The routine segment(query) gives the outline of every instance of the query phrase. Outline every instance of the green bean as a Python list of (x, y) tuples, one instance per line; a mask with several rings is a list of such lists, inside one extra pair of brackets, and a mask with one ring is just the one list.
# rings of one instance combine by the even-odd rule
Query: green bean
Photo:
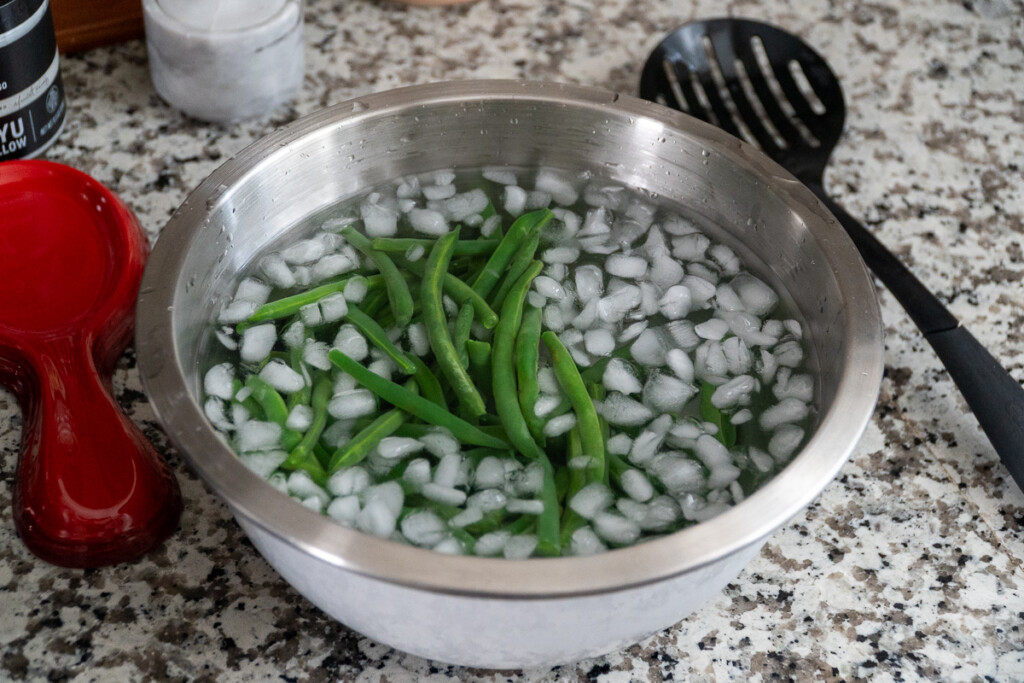
[(370, 239), (356, 230), (351, 225), (340, 231), (349, 243), (370, 259), (377, 266), (384, 280), (389, 301), (397, 324), (403, 327), (409, 324), (413, 315), (413, 300), (408, 285), (390, 257), (385, 253), (375, 250)]
[(394, 433), (395, 436), (409, 437), (418, 439), (428, 434), (436, 433), (437, 429), (434, 425), (414, 423), (405, 423), (398, 428)]
[(466, 342), (467, 352), (471, 365), (481, 367), (490, 367), (491, 345), (490, 343), (471, 339)]
[(578, 369), (570, 354), (554, 332), (546, 331), (540, 336), (552, 355), (554, 371), (559, 384), (572, 404), (577, 417), (583, 453), (592, 459), (588, 469), (590, 481), (600, 481), (604, 478), (605, 466), (605, 444), (595, 405), (581, 377)]
[[(596, 382), (587, 384), (588, 391), (592, 399), (597, 402), (602, 401), (607, 397), (607, 388), (602, 384)], [(599, 414), (598, 419), (603, 441), (606, 445), (610, 437), (610, 427), (608, 422), (603, 416)], [(603, 476), (603, 482), (607, 485), (609, 481), (610, 465), (607, 459), (607, 451)]]
[[(497, 323), (498, 317), (494, 310), (490, 307), (484, 298), (478, 294), (467, 284), (451, 273), (443, 273), (443, 291), (450, 296), (460, 306), (468, 303), (472, 305), (477, 318), (486, 329), (493, 329)], [(427, 267), (419, 262), (406, 262), (407, 268), (415, 274), (424, 277), (427, 271)]]
[(360, 309), (368, 315), (372, 317), (377, 315), (384, 306), (387, 299), (387, 292), (383, 289), (371, 289), (367, 294), (363, 301), (359, 305)]
[(333, 383), (329, 377), (325, 376), (320, 378), (315, 382), (312, 397), (313, 421), (310, 427), (305, 433), (298, 445), (293, 448), (280, 468), (285, 470), (300, 469), (305, 470), (319, 485), (325, 485), (327, 477), (326, 473), (313, 451), (326, 425), (327, 413), (327, 405), (333, 393)]
[(492, 395), (491, 378), (491, 345), (487, 342), (471, 339), (466, 342), (467, 354), (469, 358), (469, 372), (476, 385), (483, 395), (488, 396)]
[[(563, 547), (570, 544), (573, 533), (584, 524), (585, 520), (569, 507), (569, 503), (576, 494), (587, 485), (587, 474), (584, 470), (569, 467), (569, 480), (565, 495), (565, 505), (561, 523), (561, 543)], [(571, 463), (573, 459), (583, 455), (579, 426), (570, 429), (567, 452), (567, 463)]]
[(465, 527), (466, 531), (477, 536), (498, 530), (500, 528), (505, 515), (504, 509), (499, 509), (486, 512), (480, 521), (470, 524)]
[(326, 449), (322, 443), (318, 441), (318, 443), (313, 447), (313, 452), (317, 460), (326, 472), (326, 466), (329, 462), (330, 458), (330, 452)]
[[(345, 286), (352, 279), (353, 275), (345, 275), (312, 289), (270, 302), (256, 309), (246, 320), (243, 324), (247, 326), (252, 323), (266, 321), (294, 315), (305, 305), (317, 302), (326, 296), (333, 293), (343, 291)], [(381, 279), (377, 274), (366, 278), (368, 281), (374, 278)]]
[(380, 442), (383, 438), (391, 435), (407, 419), (407, 415), (403, 410), (393, 409), (376, 418), (372, 423), (358, 432), (352, 439), (332, 454), (327, 470), (329, 475), (333, 474), (341, 469), (357, 464), (366, 458)]
[(491, 299), (492, 307), (499, 310), (512, 285), (516, 282), (532, 261), (539, 245), (540, 235), (540, 225), (533, 228), (515, 254), (508, 267), (507, 271), (498, 288)]
[(501, 318), (495, 331), (491, 362), (493, 393), (498, 414), (511, 444), (527, 458), (540, 462), (544, 471), (543, 485), (540, 497), (545, 507), (538, 520), (538, 552), (548, 555), (558, 554), (560, 548), (557, 492), (554, 480), (554, 471), (546, 454), (533, 439), (518, 401), (513, 355), (516, 336), (520, 327), (524, 300), (532, 282), (542, 268), (542, 262), (535, 261), (510, 291), (503, 305)]
[(505, 530), (514, 535), (525, 533), (531, 530), (535, 525), (539, 525), (539, 522), (536, 516), (532, 515), (523, 515), (507, 525)]
[(465, 549), (467, 554), (473, 554), (475, 546), (476, 538), (472, 536), (469, 532), (464, 529), (455, 527), (456, 528), (450, 528), (450, 532), (454, 538), (462, 543)]
[(468, 367), (468, 352), (466, 348), (466, 343), (469, 339), (471, 331), (471, 324), (473, 320), (474, 311), (471, 305), (467, 303), (461, 307), (455, 321), (452, 339), (458, 358), (460, 364), (464, 369)]
[(522, 215), (514, 222), (500, 242), (471, 286), (480, 296), (485, 298), (491, 293), (506, 270), (512, 258), (522, 242), (533, 229), (539, 230), (553, 219), (553, 214), (548, 208)]
[(441, 299), (442, 277), (446, 270), (451, 257), (451, 249), (458, 236), (457, 229), (437, 240), (430, 254), (420, 290), (423, 319), (430, 345), (440, 369), (451, 385), (462, 407), (473, 419), (486, 412), (486, 407), (482, 397), (461, 363), (448, 330)]
[(518, 396), (520, 408), (532, 435), (538, 443), (544, 443), (543, 421), (536, 416), (535, 406), (539, 393), (538, 383), (539, 347), (542, 325), (542, 310), (529, 304), (523, 313), (521, 325), (516, 340), (516, 372), (518, 384)]
[(621, 488), (621, 476), (627, 471), (631, 469), (636, 469), (623, 460), (621, 456), (614, 454), (608, 454), (609, 468), (610, 476)]
[(333, 349), (327, 354), (332, 363), (350, 375), (360, 384), (373, 392), (385, 401), (429, 423), (446, 428), (458, 439), (466, 443), (502, 449), (509, 447), (507, 443), (483, 432), (474, 426), (445, 410), (436, 404), (400, 386), (373, 373), (337, 349)]
[(481, 431), (500, 439), (503, 441), (508, 442), (508, 438), (507, 433), (502, 425), (500, 425), (500, 421), (496, 416), (492, 416), (498, 423), (490, 425), (483, 425), (479, 427)]
[(543, 452), (531, 436), (518, 401), (516, 387), (515, 366), (513, 359), (515, 340), (521, 323), (523, 302), (530, 285), (542, 268), (542, 264), (537, 260), (521, 278), (505, 301), (500, 320), (495, 332), (491, 358), (491, 369), (495, 403), (499, 417), (512, 443), (520, 453), (533, 460), (539, 459)]
[[(410, 238), (375, 238), (372, 243), (373, 248), (379, 251), (405, 254), (411, 247), (420, 246), (429, 251), (437, 240)], [(453, 246), (453, 256), (480, 255), (492, 253), (500, 241), (496, 239), (478, 239), (474, 240), (460, 240)]]
[[(288, 397), (287, 404), (289, 411), (299, 405), (306, 405), (310, 403), (312, 391), (312, 385), (308, 381), (301, 389), (293, 393)], [(303, 346), (299, 345), (289, 350), (289, 364), (294, 371), (302, 374), (303, 364)], [(307, 330), (307, 337), (312, 335)]]
[(369, 340), (388, 356), (397, 363), (401, 371), (406, 374), (412, 374), (416, 372), (416, 367), (412, 360), (402, 352), (391, 342), (383, 328), (371, 317), (356, 307), (350, 307), (344, 318), (358, 328)]
[(289, 410), (282, 396), (272, 387), (257, 375), (249, 375), (245, 381), (245, 386), (251, 390), (251, 395), (261, 407), (267, 419), (278, 424), (283, 427), (288, 417)]
[(447, 409), (447, 403), (444, 396), (443, 390), (437, 378), (429, 368), (420, 358), (410, 354), (409, 357), (416, 367), (416, 371), (414, 377), (419, 388), (420, 393), (426, 398), (441, 407)]

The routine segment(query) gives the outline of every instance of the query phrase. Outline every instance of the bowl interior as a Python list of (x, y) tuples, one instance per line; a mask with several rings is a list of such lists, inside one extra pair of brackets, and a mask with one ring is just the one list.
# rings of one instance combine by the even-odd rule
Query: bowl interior
[[(767, 535), (815, 497), (844, 462), (871, 414), (881, 375), (881, 328), (874, 291), (851, 242), (805, 187), (757, 151), (710, 126), (655, 105), (593, 89), (513, 82), (473, 82), (408, 88), (341, 104), (306, 118), (256, 143), (213, 173), (175, 214), (158, 241), (143, 283), (138, 312), (139, 364), (149, 395), (171, 437), (236, 513), (327, 561), (388, 580), (455, 592), (502, 591), (518, 596), (612, 589), (616, 585), (644, 583), (703, 564)], [(806, 324), (818, 374), (818, 425), (809, 442), (786, 469), (740, 505), (714, 519), (665, 538), (595, 557), (517, 562), (447, 557), (370, 538), (343, 528), (282, 496), (266, 496), (269, 487), (246, 469), (206, 422), (197, 403), (201, 389), (201, 368), (210, 322), (233, 291), (239, 275), (260, 253), (328, 207), (399, 176), (444, 168), (471, 168), (497, 164), (583, 170), (674, 203), (739, 252), (763, 276), (782, 287)], [(585, 561), (590, 567), (583, 580), (577, 567)]]

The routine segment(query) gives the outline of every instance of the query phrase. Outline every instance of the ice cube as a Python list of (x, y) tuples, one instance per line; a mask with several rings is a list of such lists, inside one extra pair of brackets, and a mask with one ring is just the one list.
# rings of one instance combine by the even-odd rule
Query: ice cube
[(286, 428), (304, 432), (311, 426), (313, 419), (313, 412), (310, 406), (300, 404), (293, 407), (289, 413), (285, 425)]
[(341, 326), (333, 341), (333, 346), (349, 357), (358, 362), (363, 361), (369, 354), (369, 349), (366, 339), (361, 335), (356, 327), (350, 324), (346, 324)]
[(272, 450), (251, 453), (240, 456), (244, 464), (253, 472), (265, 480), (269, 478), (288, 457), (288, 453), (282, 450)]
[(807, 417), (809, 410), (807, 404), (796, 398), (785, 398), (778, 403), (764, 410), (760, 415), (759, 423), (763, 429), (770, 431), (776, 429), (781, 425), (800, 421)]
[(799, 342), (792, 340), (779, 343), (774, 350), (774, 355), (779, 366), (795, 368), (802, 362), (804, 354)]
[(579, 257), (580, 249), (573, 247), (556, 247), (545, 250), (541, 255), (541, 260), (550, 264), (574, 264)]
[(629, 453), (631, 449), (633, 441), (626, 433), (620, 433), (608, 439), (606, 447), (609, 453), (620, 455), (625, 455)]
[(353, 419), (373, 414), (377, 411), (376, 398), (371, 392), (365, 389), (354, 389), (335, 394), (327, 406), (327, 412), (336, 419)]
[(502, 552), (505, 546), (511, 537), (511, 533), (507, 531), (501, 530), (484, 534), (477, 540), (474, 546), (474, 552), (478, 555), (484, 557), (488, 557), (496, 555)]
[(409, 223), (415, 231), (432, 236), (439, 236), (445, 234), (448, 230), (448, 225), (444, 216), (439, 212), (427, 209), (414, 209), (409, 212)]
[(575, 556), (589, 556), (603, 552), (607, 550), (607, 548), (594, 531), (589, 527), (582, 527), (573, 532), (570, 542), (570, 553)]
[(363, 468), (359, 466), (353, 466), (338, 471), (327, 480), (327, 488), (334, 496), (343, 497), (361, 493), (369, 487), (371, 482), (370, 474)]
[(805, 433), (803, 429), (794, 425), (783, 425), (776, 430), (768, 444), (768, 450), (778, 463), (782, 464), (788, 461), (802, 441)]
[(505, 185), (514, 185), (518, 182), (515, 173), (510, 170), (499, 168), (489, 168), (484, 170), (482, 174), (485, 179), (498, 184)]
[(606, 366), (602, 378), (603, 385), (610, 391), (616, 391), (625, 394), (633, 394), (641, 391), (642, 385), (635, 372), (628, 362), (620, 358), (612, 358)]
[(422, 194), (426, 199), (436, 201), (448, 199), (454, 197), (457, 191), (454, 184), (449, 183), (437, 185), (427, 185), (422, 188)]
[(551, 195), (555, 202), (563, 206), (570, 206), (578, 200), (578, 193), (571, 182), (561, 174), (551, 169), (542, 168), (538, 172), (535, 183), (535, 188)]
[(233, 388), (233, 384), (235, 376), (234, 368), (231, 363), (223, 363), (213, 366), (208, 370), (204, 378), (204, 390), (208, 396), (215, 396), (225, 400), (231, 400), (234, 392)]
[(593, 519), (594, 529), (599, 536), (609, 543), (616, 545), (629, 545), (633, 543), (639, 538), (641, 531), (637, 523), (617, 513), (607, 512), (600, 512)]
[(694, 386), (683, 381), (673, 375), (665, 373), (657, 373), (650, 376), (643, 389), (643, 403), (658, 412), (678, 414), (697, 391)]
[(456, 195), (443, 202), (443, 210), (446, 217), (450, 220), (458, 222), (468, 222), (486, 209), (490, 201), (486, 194), (481, 189), (475, 189), (468, 192)]
[(633, 500), (641, 502), (647, 502), (654, 496), (654, 490), (653, 486), (647, 477), (641, 471), (634, 469), (629, 469), (622, 473), (620, 480), (623, 489)]
[(542, 275), (536, 278), (533, 285), (536, 292), (547, 299), (551, 299), (557, 301), (561, 301), (566, 297), (566, 293), (561, 283), (558, 282), (550, 277)]
[(386, 459), (393, 460), (404, 458), (423, 449), (423, 444), (419, 440), (408, 437), (389, 436), (383, 438), (378, 444), (376, 450), (378, 455)]
[(422, 510), (408, 515), (401, 521), (401, 533), (413, 544), (422, 547), (428, 547), (438, 544), (447, 534), (447, 524), (438, 516), (429, 510)]
[(612, 353), (615, 348), (615, 340), (613, 334), (608, 329), (602, 328), (588, 330), (584, 335), (584, 347), (589, 354), (597, 356), (606, 356)]
[(703, 489), (705, 485), (703, 470), (700, 463), (685, 457), (677, 453), (663, 453), (658, 455), (651, 461), (649, 469), (664, 485), (671, 492), (675, 494), (686, 492), (697, 492)]
[(676, 258), (686, 262), (692, 262), (702, 260), (711, 242), (708, 237), (698, 232), (694, 232), (683, 236), (673, 238), (672, 243), (672, 255)]
[(536, 536), (531, 534), (522, 534), (513, 536), (507, 540), (503, 547), (503, 554), (506, 560), (520, 560), (528, 558), (533, 552), (537, 546), (538, 540)]
[(650, 277), (653, 283), (663, 290), (679, 283), (685, 275), (684, 269), (677, 260), (673, 258), (666, 253), (656, 253), (651, 261)]
[(312, 239), (306, 239), (295, 242), (280, 252), (282, 259), (287, 263), (294, 265), (308, 265), (314, 263), (325, 255), (326, 251), (324, 243), (318, 240)]
[(638, 426), (648, 422), (655, 416), (652, 410), (643, 404), (617, 392), (612, 392), (602, 403), (600, 412), (610, 424), (621, 426)]
[(630, 352), (634, 359), (645, 366), (660, 366), (664, 364), (667, 350), (660, 334), (656, 331), (651, 329), (647, 329), (642, 332), (630, 347)]
[(658, 309), (668, 320), (675, 320), (684, 318), (689, 314), (692, 301), (689, 289), (682, 285), (671, 285), (664, 293), (658, 301)]
[(454, 488), (443, 486), (433, 482), (429, 482), (422, 485), (421, 494), (427, 499), (443, 505), (454, 506), (459, 506), (466, 502), (467, 495), (464, 491)]
[(716, 244), (709, 248), (708, 253), (712, 260), (720, 266), (724, 274), (729, 275), (734, 275), (739, 272), (741, 265), (739, 258), (731, 248), (723, 244)]
[(331, 369), (332, 365), (328, 359), (328, 354), (329, 348), (326, 342), (320, 342), (310, 338), (307, 339), (303, 351), (303, 361), (307, 364), (315, 368), (326, 371)]
[(334, 520), (347, 526), (353, 525), (360, 512), (360, 504), (357, 496), (345, 496), (347, 497), (336, 498), (327, 506), (326, 514)]
[(591, 519), (601, 511), (610, 506), (614, 501), (614, 495), (610, 489), (601, 482), (593, 482), (585, 486), (573, 496), (569, 502), (569, 508), (585, 519)]
[(755, 379), (748, 375), (740, 375), (717, 387), (711, 397), (711, 403), (716, 407), (723, 410), (749, 404), (752, 392), (756, 389), (757, 384)]
[(752, 366), (752, 356), (748, 346), (740, 337), (729, 337), (723, 341), (722, 347), (728, 366), (728, 372), (733, 375), (740, 375), (748, 373)]
[(503, 508), (507, 502), (507, 496), (501, 491), (496, 488), (491, 488), (475, 493), (467, 499), (466, 504), (467, 508), (476, 508), (485, 513), (491, 511)]
[(393, 236), (397, 231), (397, 223), (398, 215), (397, 206), (390, 206), (388, 202), (381, 203), (379, 193), (372, 193), (360, 206), (360, 212), (367, 235), (371, 237), (382, 237)]
[(258, 363), (267, 358), (272, 350), (277, 338), (275, 324), (269, 323), (254, 326), (246, 329), (243, 333), (240, 348), (240, 356), (243, 361), (250, 363)]
[(283, 289), (294, 287), (296, 283), (294, 276), (282, 257), (278, 253), (273, 253), (262, 258), (259, 263), (260, 270), (274, 286)]
[(552, 197), (550, 193), (540, 190), (528, 191), (525, 207), (528, 210), (535, 210), (545, 208), (549, 206), (552, 200)]
[(266, 303), (272, 288), (256, 278), (248, 277), (243, 279), (236, 290), (235, 297), (235, 301), (248, 301), (260, 306)]
[(606, 259), (605, 266), (605, 270), (610, 274), (616, 276), (635, 280), (643, 278), (647, 272), (648, 266), (646, 259), (638, 256), (629, 256), (621, 254), (613, 254)]
[(561, 435), (572, 429), (576, 424), (576, 416), (572, 412), (567, 414), (555, 417), (551, 419), (544, 425), (543, 432), (545, 436), (554, 438)]

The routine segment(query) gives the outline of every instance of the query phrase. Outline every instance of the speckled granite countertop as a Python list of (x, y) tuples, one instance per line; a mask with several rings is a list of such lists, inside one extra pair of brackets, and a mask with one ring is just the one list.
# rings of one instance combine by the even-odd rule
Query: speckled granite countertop
[[(728, 0), (483, 0), (456, 9), (419, 9), (362, 0), (307, 2), (307, 77), (299, 100), (262, 120), (225, 128), (189, 121), (162, 103), (149, 84), (144, 44), (136, 42), (63, 59), (69, 105), (68, 128), (48, 156), (91, 174), (117, 192), (136, 211), (152, 240), (183, 197), (224, 160), (272, 129), (314, 109), (371, 91), (428, 81), (474, 77), (522, 77), (577, 82), (635, 93), (639, 66), (661, 35), (686, 19), (727, 13), (762, 18), (794, 30), (819, 48), (842, 76), (849, 109), (846, 134), (833, 160), (828, 182), (842, 203), (876, 230), (1021, 381), (1024, 373), (1024, 8), (1017, 0)], [(890, 297), (881, 293), (887, 329), (886, 375), (876, 416), (850, 462), (817, 502), (772, 536), (762, 552), (727, 589), (681, 623), (623, 652), (558, 668), (518, 672), (524, 680), (791, 679), (1024, 680), (1024, 496), (1010, 480), (939, 363)], [(179, 533), (140, 563), (75, 572), (45, 565), (29, 554), (16, 538), (9, 510), (21, 424), (14, 398), (0, 392), (0, 679), (100, 680), (181, 679), (232, 680), (505, 680), (507, 675), (435, 665), (363, 638), (323, 615), (289, 588), (252, 548), (223, 505), (169, 452), (187, 503)], [(170, 451), (143, 395), (130, 352), (114, 380), (122, 402), (155, 443)]]

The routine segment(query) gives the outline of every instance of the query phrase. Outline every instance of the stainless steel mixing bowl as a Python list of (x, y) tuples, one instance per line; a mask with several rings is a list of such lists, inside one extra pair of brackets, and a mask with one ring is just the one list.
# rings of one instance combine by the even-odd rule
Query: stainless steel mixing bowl
[[(883, 369), (881, 324), (875, 294), (865, 269), (849, 239), (808, 190), (759, 152), (713, 127), (653, 104), (591, 88), (525, 82), (485, 81), (418, 86), (365, 97), (312, 114), (255, 143), (214, 172), (175, 213), (158, 240), (143, 278), (137, 313), (137, 350), (140, 373), (153, 405), (171, 440), (228, 506), (260, 552), (304, 596), (341, 622), (388, 645), (440, 661), (484, 667), (507, 668), (557, 664), (616, 650), (677, 622), (733, 579), (775, 530), (815, 498), (847, 459), (872, 414)], [(494, 164), (589, 169), (617, 181), (677, 201), (723, 229), (727, 240), (760, 257), (808, 322), (810, 345), (820, 367), (820, 414), (811, 440), (780, 474), (740, 504), (718, 517), (667, 537), (593, 557), (514, 561), (448, 556), (369, 537), (342, 527), (280, 494), (247, 469), (206, 421), (200, 408), (201, 364), (210, 324), (243, 269), (262, 250), (313, 213), (399, 175), (450, 167), (476, 167)]]

